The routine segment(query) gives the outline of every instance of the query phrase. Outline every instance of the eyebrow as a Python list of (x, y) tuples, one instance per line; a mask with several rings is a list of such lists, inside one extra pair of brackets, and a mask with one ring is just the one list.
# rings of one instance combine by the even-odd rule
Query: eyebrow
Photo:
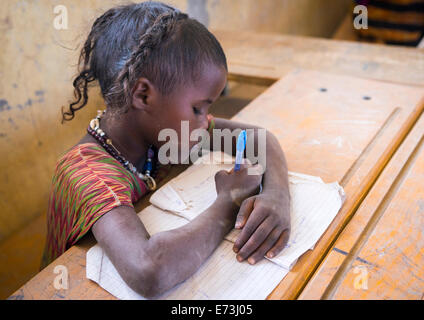
[(212, 104), (214, 102), (210, 99), (203, 99), (205, 100), (201, 100), (197, 101), (197, 103), (201, 102), (205, 102), (209, 104)]

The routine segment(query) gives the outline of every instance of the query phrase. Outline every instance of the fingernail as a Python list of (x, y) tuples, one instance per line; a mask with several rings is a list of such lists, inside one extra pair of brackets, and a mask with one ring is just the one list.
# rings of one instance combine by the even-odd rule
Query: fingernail
[(236, 254), (239, 250), (239, 249), (235, 247), (233, 247), (233, 250)]
[(273, 258), (274, 257), (274, 253), (272, 252), (268, 252), (267, 255), (268, 258)]
[(248, 261), (251, 265), (255, 264), (255, 260), (253, 258), (249, 258)]
[(240, 228), (241, 226), (241, 222), (236, 222), (235, 227), (236, 228)]
[(238, 257), (236, 257), (239, 262), (242, 262), (243, 258), (239, 255), (236, 256)]

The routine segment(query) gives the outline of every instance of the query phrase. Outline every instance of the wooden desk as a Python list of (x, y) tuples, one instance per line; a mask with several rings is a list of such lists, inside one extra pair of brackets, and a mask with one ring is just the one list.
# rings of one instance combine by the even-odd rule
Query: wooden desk
[(333, 246), (300, 296), (301, 299), (424, 299), (424, 217), (424, 113), (384, 170), (374, 186), (353, 217)]
[[(234, 120), (246, 122), (266, 127), (276, 135), (285, 151), (290, 170), (322, 177), (325, 182), (339, 181), (346, 191), (347, 199), (343, 207), (333, 222), (313, 250), (303, 255), (293, 269), (270, 295), (269, 299), (296, 298), (306, 284), (318, 265), (364, 198), (380, 173), (424, 109), (422, 98), (424, 92), (422, 88), (404, 86), (362, 79), (324, 74), (314, 71), (297, 70), (277, 82), (234, 117)], [(59, 298), (80, 299), (85, 298), (96, 299), (109, 297), (105, 291), (85, 278), (85, 253), (93, 243), (87, 242), (73, 247), (36, 276), (14, 294), (14, 298), (37, 298), (50, 299)], [(53, 268), (60, 263), (69, 269), (69, 290), (58, 292), (53, 288)]]
[(415, 85), (424, 85), (424, 49), (419, 49), (397, 46), (387, 46), (347, 41), (337, 41), (328, 39), (274, 34), (213, 30), (213, 32), (222, 45), (227, 56), (230, 80), (269, 85), (273, 83), (295, 68), (301, 68), (370, 79)]

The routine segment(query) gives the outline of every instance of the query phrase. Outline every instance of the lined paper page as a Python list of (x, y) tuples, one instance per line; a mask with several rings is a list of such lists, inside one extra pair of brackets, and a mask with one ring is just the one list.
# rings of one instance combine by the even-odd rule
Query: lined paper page
[(243, 299), (265, 299), (285, 276), (288, 271), (266, 260), (261, 261), (255, 265), (250, 265), (246, 262), (240, 263), (235, 259), (235, 254), (232, 249), (233, 244), (231, 242), (224, 240), (209, 258), (193, 276), (170, 292), (163, 296), (164, 299), (232, 299), (236, 300)]
[(289, 183), (291, 198), (291, 232), (288, 243), (280, 254), (270, 260), (279, 265), (290, 270), (300, 256), (308, 250), (313, 248), (315, 244), (328, 227), (342, 206), (343, 198), (340, 193), (344, 192), (338, 184), (304, 183)]
[[(163, 295), (158, 299), (265, 299), (284, 277), (287, 273), (287, 270), (265, 260), (253, 266), (249, 265), (247, 262), (239, 263), (235, 258), (231, 242), (224, 240), (193, 276)], [(87, 251), (87, 278), (93, 280), (110, 293), (120, 299), (145, 299), (126, 285), (109, 259), (98, 244)], [(151, 206), (144, 209), (139, 215), (146, 228), (151, 234), (180, 227), (189, 221)]]
[[(291, 234), (287, 245), (280, 254), (270, 260), (283, 267), (290, 270), (300, 256), (309, 249), (312, 249), (338, 212), (344, 202), (344, 193), (342, 188), (336, 183), (325, 184), (321, 178), (294, 172), (289, 172), (289, 189), (291, 197)], [(155, 192), (150, 199), (151, 203), (162, 209), (171, 211), (187, 219), (191, 220), (206, 210), (215, 200), (217, 196), (214, 178), (215, 173), (221, 170), (228, 170), (233, 166), (227, 164), (219, 165), (200, 164), (191, 166), (180, 175)], [(234, 243), (241, 231), (234, 229), (224, 238)], [(173, 209), (170, 203), (185, 203)], [(175, 200), (169, 201), (173, 196)]]

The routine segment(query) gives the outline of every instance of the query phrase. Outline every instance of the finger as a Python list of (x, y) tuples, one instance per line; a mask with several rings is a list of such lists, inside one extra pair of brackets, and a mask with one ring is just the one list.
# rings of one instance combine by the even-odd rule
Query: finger
[(264, 168), (261, 164), (258, 164), (251, 166), (248, 168), (247, 169), (248, 174), (251, 175), (255, 175), (260, 176), (261, 180), (264, 172)]
[(290, 229), (285, 229), (281, 234), (279, 237), (279, 238), (272, 248), (268, 251), (266, 255), (268, 258), (272, 258), (279, 254), (285, 247), (287, 244), (289, 239), (290, 233)]
[(247, 158), (243, 158), (242, 160), (242, 164), (246, 167), (248, 167), (252, 166), (252, 162)]
[(234, 252), (238, 252), (241, 248), (248, 240), (255, 231), (260, 224), (265, 220), (266, 216), (267, 215), (263, 213), (263, 211), (259, 209), (255, 209), (254, 203), (253, 205), (253, 209), (248, 217), (248, 218), (245, 224), (242, 229), (242, 230), (234, 244), (233, 248)]
[(222, 175), (228, 175), (229, 173), (228, 171), (221, 169), (223, 170), (220, 170), (215, 173), (215, 177)]
[(281, 227), (277, 227), (273, 229), (273, 230), (258, 248), (248, 257), (248, 261), (250, 264), (254, 264), (258, 262), (263, 259), (265, 255), (273, 246), (276, 243), (280, 236), (283, 229)]
[(255, 197), (251, 197), (244, 200), (241, 205), (237, 216), (235, 224), (235, 228), (239, 229), (243, 227), (245, 224), (253, 209), (254, 205)]
[[(241, 172), (246, 169), (248, 169), (253, 165), (249, 164), (251, 163), (245, 160), (247, 159), (243, 158), (241, 163), (240, 166), (239, 170), (236, 172)], [(229, 172), (229, 173), (233, 173), (235, 167), (233, 166)]]
[(271, 224), (270, 219), (265, 219), (260, 225), (241, 248), (238, 253), (236, 257), (238, 261), (242, 261), (248, 258), (265, 240), (269, 235), (273, 229), (273, 225)]

